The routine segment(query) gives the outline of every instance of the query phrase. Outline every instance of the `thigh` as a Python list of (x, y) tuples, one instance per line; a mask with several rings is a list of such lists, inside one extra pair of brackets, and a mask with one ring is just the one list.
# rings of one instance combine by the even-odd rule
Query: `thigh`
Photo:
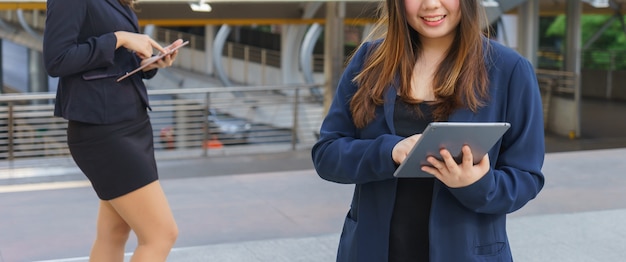
[(173, 232), (177, 232), (177, 227), (172, 213), (167, 200), (160, 184), (158, 180), (127, 194), (109, 201), (111, 205), (124, 220), (132, 229), (137, 236), (139, 241), (150, 239), (154, 237)]
[(110, 238), (110, 237), (127, 238), (130, 230), (129, 226), (126, 222), (117, 212), (110, 203), (106, 201), (100, 200), (100, 205), (98, 213), (97, 226), (97, 230), (98, 236)]

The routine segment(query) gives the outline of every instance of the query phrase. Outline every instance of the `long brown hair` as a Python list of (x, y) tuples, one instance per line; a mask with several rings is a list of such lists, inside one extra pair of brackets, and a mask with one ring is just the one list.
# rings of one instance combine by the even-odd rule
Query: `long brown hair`
[[(372, 34), (368, 37), (370, 40), (379, 37), (383, 38), (379, 45), (369, 52), (362, 70), (353, 80), (360, 87), (351, 100), (350, 106), (355, 125), (360, 128), (368, 124), (375, 116), (375, 107), (383, 104), (384, 95), (387, 89), (393, 84), (397, 85), (398, 96), (410, 103), (419, 103), (410, 98), (411, 84), (411, 78), (414, 66), (421, 53), (422, 47), (416, 31), (410, 27), (406, 18), (404, 0), (387, 0), (379, 6), (380, 17)], [(457, 109), (464, 106), (475, 112), (483, 105), (488, 97), (488, 79), (484, 56), (485, 42), (483, 35), (481, 19), (485, 19), (484, 11), (479, 0), (459, 0), (461, 11), (461, 20), (457, 28), (454, 40), (445, 57), (439, 66), (433, 77), (433, 87), (436, 101), (432, 102), (433, 108), (433, 116), (435, 121), (445, 121)]]

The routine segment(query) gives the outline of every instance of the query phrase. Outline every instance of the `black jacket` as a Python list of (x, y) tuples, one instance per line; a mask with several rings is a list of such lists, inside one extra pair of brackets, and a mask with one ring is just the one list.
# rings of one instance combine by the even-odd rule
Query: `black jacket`
[(120, 4), (118, 0), (47, 0), (47, 17), (44, 33), (43, 52), (46, 69), (50, 75), (59, 78), (54, 115), (70, 120), (96, 124), (107, 124), (136, 118), (141, 110), (149, 107), (147, 91), (141, 78), (151, 78), (156, 74), (156, 70), (137, 74), (116, 83), (117, 78), (139, 66), (140, 60), (135, 54), (124, 48), (115, 49), (116, 43), (115, 31), (139, 32), (137, 18), (131, 9)]

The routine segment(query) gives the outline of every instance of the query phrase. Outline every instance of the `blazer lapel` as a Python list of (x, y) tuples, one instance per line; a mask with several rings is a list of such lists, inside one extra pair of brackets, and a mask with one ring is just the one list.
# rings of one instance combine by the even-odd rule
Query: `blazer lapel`
[(117, 0), (106, 0), (113, 8), (117, 10), (132, 24), (134, 29), (135, 29), (135, 32), (139, 32), (139, 28), (137, 22), (136, 15), (130, 9), (123, 7), (121, 3)]

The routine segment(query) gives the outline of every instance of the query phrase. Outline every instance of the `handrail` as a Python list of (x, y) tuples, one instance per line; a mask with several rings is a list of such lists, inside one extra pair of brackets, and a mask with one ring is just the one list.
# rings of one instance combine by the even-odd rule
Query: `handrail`
[[(148, 90), (148, 95), (184, 94), (205, 93), (218, 93), (241, 92), (276, 90), (293, 90), (301, 88), (308, 88), (321, 85), (319, 82), (314, 84), (303, 84), (281, 85), (259, 86), (241, 86), (219, 87), (188, 88), (180, 89), (170, 89)], [(55, 99), (55, 93), (42, 93), (32, 92), (30, 93), (22, 93), (0, 94), (0, 102), (20, 101), (27, 100), (38, 100)]]
[[(290, 151), (299, 148), (308, 148), (315, 142), (314, 131), (318, 129), (321, 123), (323, 108), (306, 92), (300, 92), (320, 83), (309, 85), (215, 87), (149, 90), (152, 111), (149, 111), (153, 130), (155, 151), (158, 158), (205, 157), (216, 155), (228, 155), (283, 151)], [(0, 94), (0, 161), (30, 158), (69, 157), (66, 136), (67, 120), (53, 116), (55, 93), (28, 93), (26, 94)], [(209, 111), (218, 115), (220, 119), (209, 118)], [(47, 99), (46, 103), (36, 102)], [(243, 95), (238, 97), (234, 91)], [(246, 129), (238, 129), (237, 125)], [(215, 147), (216, 141), (219, 147)]]

